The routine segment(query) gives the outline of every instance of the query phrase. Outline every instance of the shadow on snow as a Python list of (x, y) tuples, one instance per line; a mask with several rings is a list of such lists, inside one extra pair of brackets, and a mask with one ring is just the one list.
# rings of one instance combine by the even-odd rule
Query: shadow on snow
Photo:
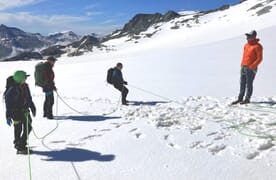
[(271, 106), (276, 105), (276, 101), (261, 101), (259, 102), (250, 102), (253, 104), (266, 104)]
[(101, 153), (88, 150), (84, 149), (74, 148), (67, 148), (63, 150), (43, 151), (38, 151), (34, 150), (32, 154), (40, 155), (42, 156), (46, 156), (47, 158), (41, 160), (50, 161), (57, 161), (76, 162), (80, 162), (93, 160), (98, 161), (111, 161), (115, 159), (115, 155), (108, 154), (104, 155), (101, 154)]
[(158, 104), (165, 103), (169, 103), (165, 101), (129, 101), (129, 105), (137, 106), (144, 105), (154, 106)]
[(112, 119), (118, 119), (122, 117), (118, 116), (106, 116), (90, 115), (83, 115), (79, 116), (55, 116), (54, 120), (67, 120), (82, 121), (86, 122), (93, 121), (95, 122), (100, 121), (104, 121)]

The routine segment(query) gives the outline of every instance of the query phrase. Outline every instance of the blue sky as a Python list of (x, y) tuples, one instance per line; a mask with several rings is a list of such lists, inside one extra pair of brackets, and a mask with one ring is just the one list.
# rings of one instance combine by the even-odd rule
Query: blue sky
[(80, 35), (93, 33), (102, 34), (106, 34), (118, 29), (122, 28), (124, 24), (128, 22), (133, 16), (139, 13), (154, 13), (159, 12), (163, 14), (169, 10), (173, 10), (177, 12), (188, 10), (207, 10), (214, 9), (226, 4), (232, 5), (241, 1), (237, 0), (102, 0), (98, 1), (92, 0), (0, 0), (0, 24), (5, 24), (5, 25), (19, 28), (27, 32), (38, 33), (45, 35), (56, 32), (71, 30)]

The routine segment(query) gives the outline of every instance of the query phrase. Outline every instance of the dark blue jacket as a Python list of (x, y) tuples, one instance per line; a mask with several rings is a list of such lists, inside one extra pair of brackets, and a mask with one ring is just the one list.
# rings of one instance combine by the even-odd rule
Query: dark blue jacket
[(4, 95), (5, 96), (6, 112), (6, 118), (11, 118), (16, 117), (16, 113), (26, 111), (30, 108), (31, 108), (32, 112), (35, 112), (36, 110), (34, 103), (33, 103), (30, 91), (28, 84), (25, 83), (21, 85), (16, 83), (15, 85), (8, 88)]
[(116, 85), (123, 86), (121, 85), (126, 84), (126, 81), (124, 81), (123, 76), (121, 71), (115, 67), (112, 75), (112, 80), (114, 85)]

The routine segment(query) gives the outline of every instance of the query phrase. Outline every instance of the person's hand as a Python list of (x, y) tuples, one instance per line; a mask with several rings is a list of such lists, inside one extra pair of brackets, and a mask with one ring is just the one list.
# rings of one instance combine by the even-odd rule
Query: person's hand
[(128, 85), (128, 82), (124, 81), (124, 84), (127, 85)]
[(6, 122), (10, 127), (12, 123), (12, 119), (11, 118), (7, 118)]

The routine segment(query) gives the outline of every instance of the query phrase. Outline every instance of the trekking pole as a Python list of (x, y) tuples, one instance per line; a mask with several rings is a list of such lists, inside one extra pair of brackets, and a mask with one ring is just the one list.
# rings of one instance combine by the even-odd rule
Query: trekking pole
[(26, 128), (27, 126), (27, 145), (28, 159), (29, 174), (29, 179), (32, 180), (31, 167), (30, 152), (29, 137), (29, 122), (30, 124), (29, 116), (29, 112), (26, 112), (25, 114), (26, 122), (27, 120), (26, 124), (27, 122)]

